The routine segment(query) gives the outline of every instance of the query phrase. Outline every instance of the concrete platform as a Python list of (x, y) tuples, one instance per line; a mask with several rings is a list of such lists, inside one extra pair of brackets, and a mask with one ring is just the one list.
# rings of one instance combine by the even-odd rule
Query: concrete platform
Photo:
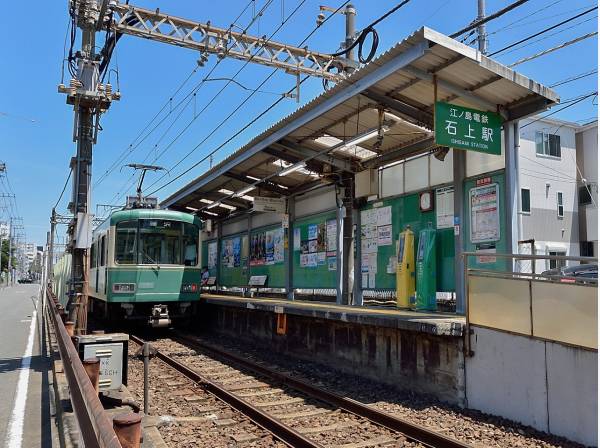
[(344, 306), (319, 302), (294, 301), (266, 298), (246, 298), (214, 294), (202, 294), (199, 325), (203, 330), (235, 338), (271, 352), (319, 363), (340, 371), (374, 380), (396, 388), (431, 394), (444, 401), (461, 405), (465, 403), (464, 347), (465, 321), (463, 317), (440, 313), (426, 313), (396, 309)]
[(410, 310), (368, 307), (359, 307), (320, 302), (294, 301), (272, 298), (249, 298), (216, 294), (202, 293), (202, 300), (209, 304), (258, 310), (346, 322), (351, 323), (427, 333), (432, 335), (463, 337), (465, 325), (465, 317), (447, 313), (416, 312)]
[(0, 445), (13, 448), (28, 447), (47, 447), (58, 446), (58, 439), (52, 423), (53, 408), (50, 393), (51, 374), (50, 376), (51, 363), (45, 345), (45, 331), (41, 323), (41, 302), (39, 298), (39, 285), (31, 284), (21, 285), (17, 285), (0, 289), (0, 356), (0, 432)]

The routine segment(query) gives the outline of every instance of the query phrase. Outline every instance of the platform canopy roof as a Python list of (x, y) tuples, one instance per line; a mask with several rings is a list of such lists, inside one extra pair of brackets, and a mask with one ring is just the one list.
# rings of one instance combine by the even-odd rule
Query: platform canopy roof
[(559, 101), (557, 94), (548, 88), (483, 55), (479, 51), (428, 28), (423, 27), (333, 87), (269, 128), (214, 167), (165, 199), (160, 206), (187, 211), (194, 211), (206, 218), (220, 219), (252, 209), (252, 197), (257, 196), (289, 197), (337, 181), (342, 177), (367, 168), (374, 168), (415, 154), (434, 150), (433, 127), (433, 111), (437, 87), (437, 100), (487, 111), (499, 112), (506, 121), (516, 120), (544, 110)]

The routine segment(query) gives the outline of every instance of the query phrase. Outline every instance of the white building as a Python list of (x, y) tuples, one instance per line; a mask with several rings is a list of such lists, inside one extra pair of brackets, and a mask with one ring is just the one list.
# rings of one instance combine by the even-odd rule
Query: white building
[(598, 202), (598, 122), (597, 120), (580, 127), (576, 134), (576, 142), (577, 164), (579, 172), (578, 195), (578, 201), (580, 245), (580, 252), (582, 256), (598, 256), (598, 210), (597, 206)]
[[(521, 121), (519, 160), (519, 185), (521, 190), (519, 218), (520, 232), (520, 253), (530, 253), (533, 247), (536, 254), (579, 256), (578, 185), (576, 134), (579, 128), (578, 124), (552, 119), (533, 118)], [(535, 267), (537, 273), (562, 265), (562, 262), (539, 260)], [(523, 270), (529, 271), (532, 265), (522, 266)]]

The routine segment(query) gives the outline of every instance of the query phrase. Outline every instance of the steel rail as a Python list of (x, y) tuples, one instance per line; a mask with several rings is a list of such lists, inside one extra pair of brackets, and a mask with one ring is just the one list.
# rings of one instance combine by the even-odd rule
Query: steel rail
[[(241, 398), (223, 388), (221, 385), (206, 378), (188, 367), (165, 354), (157, 349), (155, 356), (191, 380), (200, 385), (206, 390), (248, 417), (255, 423), (270, 432), (277, 438), (292, 447), (307, 448), (323, 448), (323, 445), (309, 439), (277, 419), (260, 410)], [(135, 335), (130, 335), (130, 340), (142, 346), (146, 342)]]
[(226, 352), (186, 336), (180, 334), (175, 338), (190, 346), (208, 352), (217, 357), (225, 359), (251, 371), (270, 378), (301, 392), (345, 410), (360, 417), (366, 418), (371, 421), (390, 430), (401, 433), (409, 438), (432, 448), (472, 448), (472, 446), (410, 422), (391, 415), (355, 400), (339, 395), (288, 375), (268, 368), (231, 353)]
[(47, 311), (54, 328), (63, 368), (69, 389), (70, 399), (85, 448), (122, 448), (114, 431), (113, 426), (100, 401), (97, 393), (92, 385), (75, 348), (67, 332), (54, 302), (55, 298), (49, 287), (47, 291), (50, 299), (45, 302), (49, 305)]

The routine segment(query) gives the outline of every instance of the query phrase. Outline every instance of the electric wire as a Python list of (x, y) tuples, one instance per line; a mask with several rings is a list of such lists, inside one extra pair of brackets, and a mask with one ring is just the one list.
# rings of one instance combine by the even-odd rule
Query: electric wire
[(519, 41), (510, 44), (486, 56), (491, 57), (517, 46), (536, 37), (546, 33), (563, 25), (571, 22), (598, 9), (598, 7), (596, 6), (585, 11), (544, 29), (538, 32), (519, 40)]
[[(163, 189), (185, 175), (205, 161), (212, 157), (217, 152), (247, 129), (279, 104), (285, 97), (282, 97), (278, 99), (262, 112), (251, 120), (228, 139), (208, 154), (178, 175), (148, 194), (152, 195)], [(347, 4), (349, 3), (349, 0), (345, 0), (334, 12), (334, 13), (326, 17), (323, 22), (309, 33), (298, 46), (302, 46), (318, 29)], [(302, 85), (309, 77), (307, 74), (297, 85)], [(296, 85), (286, 92), (289, 94), (295, 90)], [(151, 187), (157, 184), (162, 178), (160, 178), (149, 186)], [(200, 145), (202, 142), (192, 149), (195, 151)], [(178, 165), (184, 160), (181, 160), (176, 164)], [(269, 77), (274, 73), (273, 71)]]
[(482, 25), (501, 16), (522, 5), (528, 2), (530, 0), (517, 0), (503, 8), (481, 19), (473, 21), (473, 22), (462, 29), (456, 32), (449, 36), (454, 39), (469, 31), (473, 30)]
[[(114, 162), (104, 175), (97, 181), (95, 186), (101, 183), (107, 175), (113, 172), (129, 154), (135, 150), (149, 135), (153, 133), (156, 128), (162, 124), (167, 117), (173, 112), (173, 108), (170, 110), (166, 117), (157, 124), (141, 141), (136, 144), (137, 141), (152, 124), (161, 113), (171, 104), (173, 99), (187, 83), (192, 76), (196, 73), (199, 67), (197, 65), (178, 87), (161, 108), (138, 134), (131, 144), (124, 148), (121, 155), (118, 160)], [(228, 29), (231, 30), (234, 25), (248, 9), (254, 0), (250, 0), (234, 20)], [(189, 97), (192, 92), (197, 92), (202, 83), (200, 83), (194, 87), (191, 92), (182, 99), (175, 108), (176, 109), (180, 106), (185, 99)], [(208, 76), (213, 72), (216, 67), (220, 64), (221, 60), (219, 59), (210, 71)], [(243, 32), (244, 34), (252, 23), (251, 22)]]
[(72, 170), (69, 170), (69, 173), (67, 177), (62, 190), (60, 194), (58, 199), (53, 207), (53, 209), (57, 209), (56, 208), (59, 204), (65, 192), (72, 174)]
[[(250, 58), (244, 62), (242, 66), (233, 76), (212, 98), (203, 108), (179, 133), (154, 159), (152, 163), (156, 162), (187, 130), (192, 124), (221, 94), (235, 79), (255, 57), (262, 48), (269, 43), (274, 36), (297, 12), (307, 0), (302, 0), (288, 16), (262, 44)], [(180, 164), (218, 129), (214, 129), (212, 133), (180, 160), (172, 169)], [(235, 108), (228, 118), (232, 116), (244, 104), (257, 92), (253, 91), (242, 103)], [(279, 69), (274, 69), (271, 73), (257, 88), (257, 90), (261, 88)], [(127, 182), (125, 186), (120, 189), (113, 199), (118, 199), (125, 193), (119, 193), (123, 189), (127, 190), (127, 185), (131, 182)], [(205, 83), (212, 71), (203, 79), (202, 83)], [(264, 11), (264, 7), (270, 5), (271, 2), (267, 2), (261, 11)], [(246, 32), (253, 23), (251, 22), (246, 28)], [(148, 188), (152, 187), (157, 182), (153, 182)], [(289, 91), (282, 98), (289, 96)], [(306, 42), (304, 40), (299, 46)], [(157, 180), (161, 180), (164, 175)], [(219, 127), (223, 125), (223, 121)]]
[(595, 69), (575, 75), (573, 75), (560, 81), (558, 81), (548, 86), (548, 87), (552, 88), (572, 82), (598, 73), (598, 69)]
[(521, 127), (521, 129), (526, 127), (549, 116), (553, 115), (561, 111), (571, 107), (589, 98), (594, 97), (598, 95), (598, 90), (584, 95), (561, 108), (555, 110), (549, 113), (539, 117), (538, 118), (527, 123)]
[(562, 49), (579, 42), (589, 38), (597, 35), (599, 33), (596, 31), (583, 35), (554, 47), (547, 49), (535, 54), (521, 59), (507, 66), (510, 68), (538, 58), (546, 55), (558, 50)]

